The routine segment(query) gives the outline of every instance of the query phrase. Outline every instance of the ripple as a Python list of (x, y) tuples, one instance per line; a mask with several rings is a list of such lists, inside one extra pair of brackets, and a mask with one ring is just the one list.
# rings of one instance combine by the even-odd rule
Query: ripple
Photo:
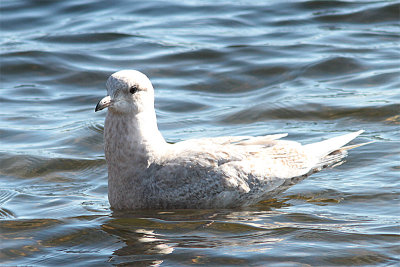
[(334, 120), (351, 117), (367, 121), (384, 121), (393, 116), (397, 116), (400, 106), (395, 104), (390, 105), (363, 107), (359, 108), (341, 107), (332, 107), (315, 103), (308, 103), (301, 105), (291, 105), (288, 103), (285, 105), (271, 105), (267, 108), (265, 104), (261, 104), (235, 112), (221, 119), (220, 122), (229, 124), (236, 123), (249, 123), (257, 121), (278, 120), (311, 120), (315, 121), (322, 120)]
[(14, 52), (3, 54), (3, 62), (7, 65), (6, 69), (2, 70), (3, 74), (7, 77), (9, 81), (11, 77), (15, 76), (20, 77), (21, 70), (24, 74), (24, 75), (32, 77), (29, 82), (36, 81), (40, 81), (40, 77), (45, 77), (44, 74), (51, 75), (56, 77), (64, 73), (68, 70), (60, 61), (56, 54), (57, 53), (38, 51), (21, 51), (19, 52)]
[(361, 24), (366, 23), (372, 23), (377, 22), (381, 23), (386, 22), (394, 22), (398, 21), (398, 11), (400, 8), (400, 4), (396, 3), (390, 4), (382, 3), (383, 6), (376, 7), (372, 7), (368, 6), (362, 10), (357, 10), (348, 12), (348, 11), (340, 12), (343, 14), (330, 14), (317, 16), (316, 18), (318, 21), (327, 22), (352, 23), (357, 23)]
[(359, 60), (353, 58), (341, 57), (335, 57), (324, 60), (320, 61), (307, 67), (303, 72), (303, 76), (308, 77), (317, 77), (325, 79), (329, 77), (335, 77), (342, 75), (353, 75), (366, 69), (366, 66)]
[(72, 44), (80, 44), (83, 42), (95, 43), (97, 45), (104, 42), (119, 42), (123, 40), (129, 38), (136, 37), (138, 36), (123, 33), (109, 32), (95, 32), (91, 33), (85, 32), (80, 34), (74, 33), (54, 35), (46, 35), (35, 39), (38, 41), (53, 43), (62, 43), (63, 45)]
[(51, 173), (64, 172), (71, 172), (76, 171), (85, 172), (88, 170), (92, 170), (99, 167), (104, 166), (104, 159), (79, 159), (57, 158), (45, 158), (26, 155), (14, 155), (0, 158), (1, 165), (6, 167), (2, 168), (0, 172), (3, 175), (11, 175), (16, 177), (25, 178), (29, 178), (42, 177), (47, 175)]
[(13, 190), (3, 189), (1, 189), (0, 192), (0, 218), (3, 219), (10, 218), (14, 218), (16, 217), (14, 213), (10, 210), (2, 207), (4, 204), (13, 199), (14, 196), (18, 194)]
[[(9, 266), (64, 265), (157, 265), (175, 266), (196, 264), (256, 266), (269, 265), (397, 265), (399, 252), (398, 217), (399, 107), (398, 19), (399, 1), (226, 1), (154, 1), (119, 2), (70, 0), (66, 1), (2, 1), (0, 21), (2, 27), (1, 54), (0, 177), (0, 223), (2, 244), (2, 263)], [(105, 79), (118, 69), (139, 69), (150, 76), (156, 90), (156, 106), (160, 129), (170, 142), (192, 138), (228, 135), (259, 135), (271, 133), (290, 132), (289, 138), (305, 142), (319, 140), (325, 135), (362, 128), (366, 130), (360, 141), (379, 140), (374, 144), (354, 150), (347, 163), (335, 169), (317, 174), (303, 181), (276, 199), (268, 199), (254, 206), (236, 210), (192, 210), (112, 212), (107, 201), (107, 174), (103, 148), (104, 113), (94, 113), (93, 109), (98, 100), (106, 94)]]

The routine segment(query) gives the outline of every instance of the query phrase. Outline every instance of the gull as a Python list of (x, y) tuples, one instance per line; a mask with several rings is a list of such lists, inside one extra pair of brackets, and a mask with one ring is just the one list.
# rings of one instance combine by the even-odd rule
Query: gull
[(121, 70), (111, 75), (106, 82), (108, 95), (99, 101), (95, 109), (97, 111), (108, 108), (104, 128), (105, 155), (108, 169), (108, 196), (111, 208), (115, 210), (206, 208), (232, 208), (250, 205), (275, 196), (306, 177), (325, 168), (341, 164), (347, 155), (348, 150), (368, 143), (349, 146), (344, 146), (363, 132), (363, 130), (343, 135), (315, 143), (303, 145), (294, 141), (279, 140), (288, 134), (276, 134), (256, 137), (246, 136), (232, 136), (194, 139), (173, 143), (167, 143), (158, 129), (154, 104), (154, 90), (152, 84), (146, 75), (136, 70)]

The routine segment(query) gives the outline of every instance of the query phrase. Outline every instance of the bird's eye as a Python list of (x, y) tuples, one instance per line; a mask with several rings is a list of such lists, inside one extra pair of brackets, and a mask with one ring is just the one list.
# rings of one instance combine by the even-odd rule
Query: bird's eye
[(130, 93), (133, 94), (137, 92), (138, 91), (138, 87), (136, 86), (131, 86), (129, 90)]

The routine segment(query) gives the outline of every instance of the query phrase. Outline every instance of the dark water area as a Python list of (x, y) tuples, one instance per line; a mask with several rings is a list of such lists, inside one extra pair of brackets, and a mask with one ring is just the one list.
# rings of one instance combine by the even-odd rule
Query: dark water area
[[(6, 266), (185, 266), (189, 265), (218, 266), (362, 266), (366, 265), (393, 266), (400, 264), (399, 194), (400, 188), (400, 1), (112, 1), (2, 1), (0, 5), (1, 41), (0, 114), (0, 264)], [(356, 142), (377, 141), (351, 151), (346, 163), (336, 168), (315, 174), (273, 199), (269, 199), (251, 207), (228, 210), (172, 210), (112, 212), (107, 201), (107, 172), (103, 149), (103, 128), (105, 112), (94, 113), (95, 104), (106, 94), (105, 81), (110, 74), (121, 69), (137, 69), (148, 75), (154, 84), (159, 128), (168, 142), (195, 138), (231, 135), (257, 135), (290, 133), (286, 139), (307, 143), (362, 129), (366, 130)]]

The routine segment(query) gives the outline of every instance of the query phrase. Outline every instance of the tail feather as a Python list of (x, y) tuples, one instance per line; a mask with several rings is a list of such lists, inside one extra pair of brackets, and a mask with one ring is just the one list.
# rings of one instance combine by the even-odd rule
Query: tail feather
[(347, 150), (345, 151), (355, 148), (369, 144), (376, 142), (374, 141), (369, 141), (371, 142), (360, 143), (362, 144), (351, 145), (343, 147), (342, 146), (339, 150), (343, 151)]
[(345, 161), (342, 160), (347, 156), (347, 152), (346, 150), (342, 151), (343, 150), (338, 150), (333, 153), (326, 156), (320, 159), (314, 167), (314, 171), (319, 171), (325, 168), (330, 167), (336, 166), (341, 164)]

